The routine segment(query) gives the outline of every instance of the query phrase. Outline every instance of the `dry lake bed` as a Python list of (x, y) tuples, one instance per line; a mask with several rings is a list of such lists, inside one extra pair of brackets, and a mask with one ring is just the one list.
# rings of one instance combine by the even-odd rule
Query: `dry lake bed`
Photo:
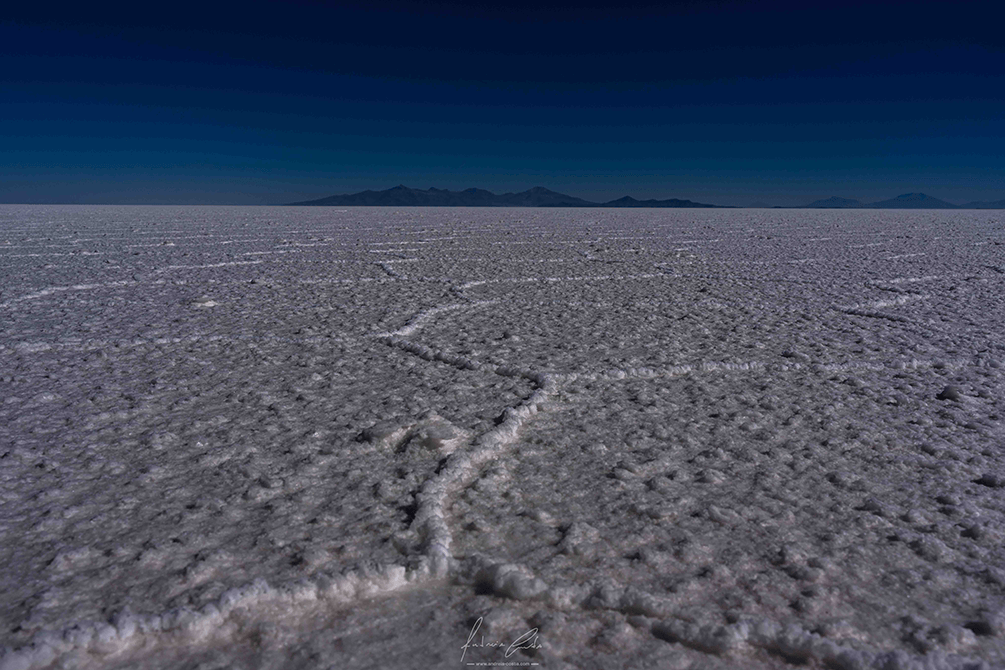
[(565, 668), (686, 668), (992, 669), (1005, 662), (1005, 212), (937, 211), (274, 208), (1, 206), (0, 225), (0, 668), (303, 669), (516, 667)]

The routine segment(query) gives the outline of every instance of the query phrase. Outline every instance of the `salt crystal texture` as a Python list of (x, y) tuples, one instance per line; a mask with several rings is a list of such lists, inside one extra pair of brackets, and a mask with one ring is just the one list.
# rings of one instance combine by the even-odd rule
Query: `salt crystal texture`
[(785, 668), (992, 668), (1005, 666), (1005, 433), (1002, 420), (1005, 232), (994, 211), (200, 208), (0, 206), (0, 497), (0, 668), (415, 668), (511, 662), (553, 667)]

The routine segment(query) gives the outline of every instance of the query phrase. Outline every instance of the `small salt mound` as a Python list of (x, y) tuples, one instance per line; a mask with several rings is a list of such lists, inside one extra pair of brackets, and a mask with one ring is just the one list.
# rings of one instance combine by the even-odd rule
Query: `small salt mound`
[(468, 431), (461, 429), (442, 417), (434, 413), (429, 413), (416, 430), (412, 442), (426, 449), (437, 451), (444, 455), (449, 455), (465, 444), (470, 438)]
[(413, 426), (407, 425), (403, 425), (396, 421), (391, 420), (379, 422), (364, 430), (360, 436), (362, 440), (380, 446), (396, 446), (402, 443), (411, 432)]
[(420, 421), (411, 424), (394, 421), (382, 421), (364, 430), (360, 436), (362, 440), (380, 447), (398, 450), (419, 449), (436, 451), (443, 455), (449, 455), (472, 439), (470, 433), (433, 412), (428, 412)]
[(524, 566), (515, 564), (491, 563), (481, 568), (476, 574), (475, 581), (483, 588), (499, 596), (519, 600), (527, 600), (539, 597), (548, 590), (548, 586)]

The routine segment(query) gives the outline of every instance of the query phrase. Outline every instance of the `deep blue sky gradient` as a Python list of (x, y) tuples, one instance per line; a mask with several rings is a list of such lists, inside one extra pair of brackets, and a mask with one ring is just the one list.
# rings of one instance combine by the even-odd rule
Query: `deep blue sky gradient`
[(588, 199), (678, 197), (720, 204), (799, 204), (830, 195), (877, 200), (914, 190), (957, 202), (1005, 199), (1005, 40), (986, 3), (861, 3), (853, 1), (802, 6), (779, 3), (694, 2), (615, 9), (604, 5), (380, 3), (352, 6), (327, 3), (246, 3), (240, 12), (201, 4), (172, 3), (150, 9), (128, 5), (16, 8), (0, 17), (0, 202), (202, 203), (267, 204), (397, 185), (462, 189), (473, 185), (501, 192), (541, 185)]

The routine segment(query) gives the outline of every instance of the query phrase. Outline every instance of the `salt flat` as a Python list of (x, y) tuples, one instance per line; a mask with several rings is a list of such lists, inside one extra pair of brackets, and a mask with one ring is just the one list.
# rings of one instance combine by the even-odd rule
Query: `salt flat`
[(1, 668), (431, 668), (507, 662), (550, 668), (988, 668), (1005, 666), (1005, 383), (1005, 225), (998, 211), (391, 209), (1, 206), (0, 213), (0, 578)]

